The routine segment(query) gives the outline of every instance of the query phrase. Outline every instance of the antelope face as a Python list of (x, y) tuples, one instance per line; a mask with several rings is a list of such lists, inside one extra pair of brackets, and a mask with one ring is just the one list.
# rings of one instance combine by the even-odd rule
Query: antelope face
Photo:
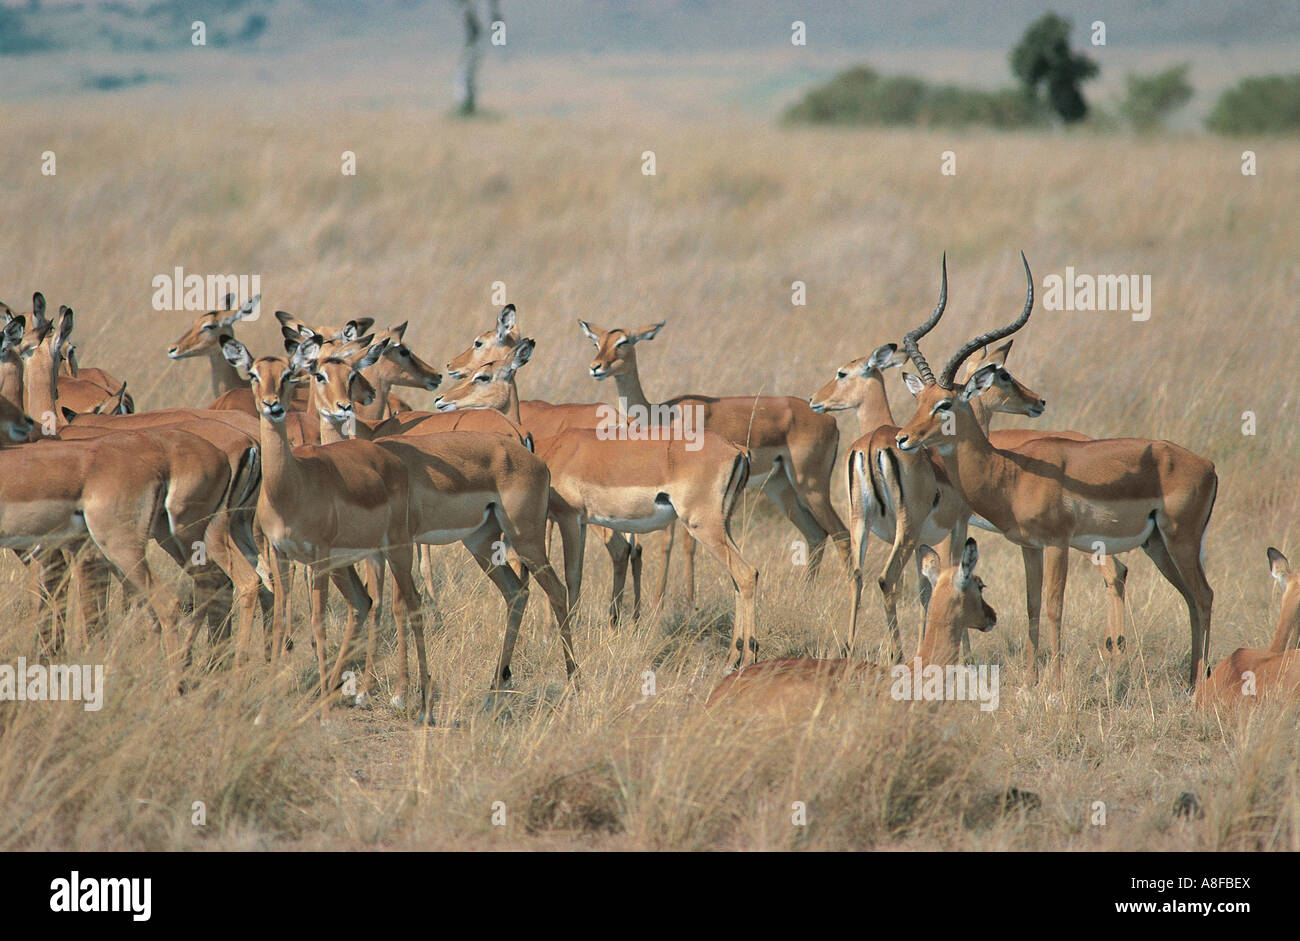
[(232, 327), (234, 323), (253, 316), (260, 305), (261, 295), (255, 295), (237, 309), (231, 309), (236, 295), (228, 294), (225, 300), (227, 310), (207, 312), (198, 316), (187, 332), (180, 337), (168, 351), (169, 358), (176, 360), (209, 353), (219, 347), (219, 341), (222, 331)]
[(1024, 415), (1034, 418), (1041, 416), (1046, 408), (1046, 400), (1017, 380), (1004, 367), (995, 367), (994, 377), (986, 395), (992, 410), (1003, 413)]
[(35, 427), (33, 420), (23, 412), (21, 408), (5, 399), (0, 399), (0, 429), (10, 442), (19, 443), (27, 441)]
[(512, 391), (512, 383), (515, 372), (531, 358), (536, 342), (530, 338), (525, 338), (519, 343), (510, 357), (481, 365), (458, 384), (437, 397), (434, 404), (439, 411), (451, 411), (469, 409), (491, 409), (504, 412), (509, 408)]
[(374, 401), (375, 389), (350, 361), (335, 357), (330, 357), (308, 365), (307, 370), (312, 380), (312, 394), (313, 404), (319, 413), (335, 423), (346, 424), (355, 416), (355, 404), (369, 405)]
[(375, 340), (388, 343), (383, 356), (374, 366), (370, 374), (375, 378), (389, 384), (423, 389), (427, 391), (435, 391), (443, 379), (436, 369), (414, 354), (403, 341), (406, 323), (377, 334)]
[(205, 353), (218, 346), (218, 340), (221, 331), (220, 316), (217, 312), (209, 312), (199, 316), (186, 333), (182, 335), (168, 351), (168, 357), (174, 360), (186, 358)]
[(905, 363), (908, 355), (898, 352), (897, 345), (891, 343), (880, 347), (869, 356), (853, 360), (838, 369), (835, 377), (810, 398), (810, 406), (814, 412), (821, 413), (858, 407), (865, 399), (873, 372), (878, 377), (882, 370)]
[(637, 368), (635, 346), (640, 341), (653, 339), (664, 326), (662, 322), (634, 329), (616, 328), (608, 331), (579, 319), (580, 328), (596, 347), (596, 356), (589, 366), (589, 374), (598, 381), (608, 377), (635, 373)]
[(1287, 624), (1287, 635), (1283, 640), (1283, 649), (1293, 648), (1300, 644), (1300, 573), (1292, 573), (1287, 558), (1275, 548), (1269, 547), (1268, 554), (1271, 575), (1283, 589), (1283, 593), (1279, 615), (1279, 624)]
[(262, 357), (254, 362), (245, 345), (227, 334), (219, 337), (223, 356), (231, 365), (248, 373), (254, 401), (261, 415), (273, 422), (283, 422), (288, 412), (284, 402), (290, 400), (293, 384), (303, 377), (303, 368), (314, 359), (318, 349), (312, 341), (306, 341), (298, 347), (291, 360), (283, 357)]
[(478, 335), (467, 349), (445, 365), (448, 378), (458, 381), (465, 379), (471, 372), (488, 363), (498, 361), (513, 351), (520, 339), (516, 324), (516, 307), (509, 303), (500, 311), (495, 328)]
[(935, 384), (926, 384), (918, 377), (904, 372), (904, 382), (916, 398), (917, 408), (911, 419), (897, 433), (895, 439), (897, 446), (905, 452), (914, 452), (924, 447), (935, 447), (944, 451), (944, 442), (951, 446), (955, 431), (960, 427), (963, 417), (972, 424), (975, 420), (968, 403), (961, 401), (958, 393)]
[(922, 574), (931, 583), (932, 593), (927, 617), (929, 628), (946, 630), (958, 646), (963, 633), (968, 630), (988, 632), (996, 626), (996, 611), (983, 599), (984, 583), (974, 572), (978, 559), (978, 549), (974, 539), (967, 539), (959, 564), (944, 569), (936, 552), (928, 547), (921, 547)]

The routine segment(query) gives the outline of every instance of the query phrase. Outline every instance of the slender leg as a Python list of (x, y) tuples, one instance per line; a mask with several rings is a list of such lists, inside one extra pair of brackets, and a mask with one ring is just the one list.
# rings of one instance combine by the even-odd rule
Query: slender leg
[(1124, 634), (1125, 598), (1127, 567), (1115, 556), (1105, 555), (1100, 567), (1107, 589), (1108, 596), (1107, 617), (1107, 631), (1105, 641), (1106, 656), (1109, 663), (1113, 664), (1124, 653), (1126, 642)]
[(502, 652), (491, 688), (495, 690), (505, 689), (511, 678), (509, 665), (527, 602), (528, 592), (522, 587), (519, 579), (509, 567), (494, 564), (492, 558), (492, 543), (497, 534), (493, 527), (486, 525), (462, 541), (480, 567), (502, 594), (507, 609), (505, 630)]
[[(664, 610), (668, 600), (666, 595), (671, 555), (677, 522), (675, 522), (653, 536), (650, 543), (654, 557), (658, 560), (653, 595), (651, 599), (651, 607), (658, 610)], [(576, 604), (574, 597), (570, 594), (570, 606)], [(566, 561), (566, 579), (568, 574)]]
[(1043, 588), (1044, 556), (1043, 549), (1036, 547), (1022, 547), (1022, 556), (1025, 569), (1029, 648), (1028, 655), (1031, 682), (1038, 682), (1039, 624)]
[[(361, 622), (370, 617), (378, 603), (373, 603), (354, 567), (350, 565), (331, 570), (329, 577), (346, 601), (348, 608), (348, 618), (336, 661), (329, 675), (323, 696), (327, 699), (339, 687), (344, 666), (353, 655), (352, 645)], [(382, 591), (384, 567), (381, 558), (367, 560), (368, 569), (379, 590)]]
[[(432, 708), (429, 673), (424, 642), (423, 618), (420, 609), (420, 600), (413, 577), (413, 549), (408, 546), (396, 546), (389, 549), (387, 556), (387, 564), (393, 575), (395, 586), (393, 607), (398, 633), (404, 636), (409, 630), (416, 640), (418, 677), (421, 705), (418, 719), (423, 725), (432, 722)], [(371, 664), (368, 658), (366, 669), (367, 676), (371, 673)]]
[(1058, 685), (1062, 678), (1063, 657), (1062, 640), (1062, 623), (1064, 595), (1068, 572), (1068, 546), (1050, 546), (1043, 549), (1043, 599), (1050, 642), (1052, 663), (1050, 673), (1051, 682)]

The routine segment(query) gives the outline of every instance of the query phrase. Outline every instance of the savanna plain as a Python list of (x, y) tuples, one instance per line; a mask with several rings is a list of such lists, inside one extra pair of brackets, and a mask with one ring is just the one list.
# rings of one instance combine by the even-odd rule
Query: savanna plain
[[(843, 364), (903, 335), (935, 305), (941, 252), (949, 253), (949, 313), (921, 347), (940, 363), (970, 335), (1012, 321), (1023, 303), (1022, 248), (1038, 281), (1063, 272), (1150, 274), (1152, 315), (1036, 309), (1007, 362), (1014, 375), (1047, 399), (1044, 427), (1172, 440), (1214, 461), (1221, 483), (1204, 553), (1214, 599), (1210, 662), (1241, 646), (1266, 646), (1279, 608), (1265, 548), (1300, 557), (1295, 298), (1300, 146), (1294, 139), (1226, 140), (1197, 134), (1019, 133), (793, 129), (745, 112), (681, 120), (627, 99), (555, 116), (509, 105), (529, 93), (510, 85), (487, 117), (463, 121), (417, 101), (229, 97), (196, 88), (19, 102), (7, 109), (0, 151), (0, 298), (25, 311), (33, 290), (76, 309), (78, 355), (127, 379), (139, 409), (210, 401), (206, 368), (165, 357), (194, 314), (153, 310), (151, 278), (174, 270), (261, 274), (262, 316), (238, 332), (257, 356), (280, 351), (274, 308), (324, 323), (371, 315), (383, 326), (410, 320), (406, 343), (439, 368), (494, 322), (493, 282), (502, 282), (537, 353), (518, 379), (523, 397), (612, 402), (614, 389), (587, 376), (592, 349), (574, 321), (629, 327), (666, 319), (659, 337), (638, 347), (643, 383), (652, 399), (685, 392), (811, 395)], [(971, 637), (971, 662), (1000, 666), (1000, 703), (905, 704), (865, 695), (793, 721), (703, 708), (724, 667), (733, 593), (722, 565), (699, 554), (696, 610), (686, 609), (675, 552), (666, 605), (609, 631), (604, 616), (611, 566), (592, 537), (575, 637), (582, 685), (566, 692), (559, 642), (534, 591), (514, 660), (514, 693), (499, 713), (481, 708), (501, 643), (502, 601), (459, 545), (435, 551), (435, 597), (424, 601), (438, 724), (422, 729), (387, 704), (396, 668), (391, 610), (381, 619), (381, 686), (372, 709), (337, 708), (318, 722), (303, 583), (296, 582), (289, 696), (264, 668), (195, 674), (185, 696), (169, 695), (157, 636), (117, 598), (110, 624), (67, 659), (105, 665), (105, 706), (89, 713), (75, 703), (0, 703), (0, 849), (1300, 849), (1300, 757), (1295, 708), (1198, 712), (1186, 689), (1190, 642), (1185, 604), (1140, 552), (1129, 553), (1126, 655), (1106, 662), (1104, 588), (1087, 556), (1074, 552), (1065, 605), (1065, 668), (1060, 687), (1028, 682), (1022, 555), (997, 535), (975, 532), (997, 629)], [(848, 616), (848, 574), (832, 553), (810, 583), (791, 527), (753, 490), (732, 519), (737, 542), (759, 569), (759, 656), (835, 656)], [(33, 578), (11, 553), (0, 564), (0, 650), (9, 661), (37, 651)], [(873, 581), (888, 547), (871, 542), (863, 654), (884, 662), (885, 621)], [(832, 498), (848, 520), (843, 454), (860, 431), (844, 411)], [(910, 565), (901, 615), (909, 657), (920, 615)], [(896, 420), (910, 417), (913, 401), (893, 369), (886, 375)], [(335, 594), (328, 625), (333, 656), (344, 613)], [(178, 569), (153, 549), (158, 569), (183, 588)], [(57, 176), (40, 175), (40, 153), (58, 154)], [(1258, 175), (1240, 173), (1244, 149), (1257, 152)], [(434, 394), (401, 389), (415, 407), (429, 408)], [(339, 172), (343, 150), (357, 154), (356, 176)], [(956, 176), (939, 173), (944, 150), (956, 153)], [(806, 305), (792, 304), (792, 282), (806, 283)], [(205, 803), (206, 825), (192, 824), (194, 801)], [(643, 175), (643, 152), (654, 151), (656, 174)], [(795, 801), (806, 807), (806, 826), (791, 823)]]

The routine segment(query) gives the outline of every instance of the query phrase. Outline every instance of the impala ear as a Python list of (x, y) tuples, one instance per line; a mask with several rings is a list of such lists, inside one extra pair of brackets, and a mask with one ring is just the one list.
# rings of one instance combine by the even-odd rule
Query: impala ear
[(224, 334), (219, 337), (219, 343), (224, 357), (231, 365), (248, 372), (251, 368), (253, 362), (250, 354), (245, 345), (228, 334)]
[(362, 375), (354, 370), (349, 379), (348, 392), (351, 401), (364, 405), (371, 405), (375, 399), (376, 391), (372, 384)]
[(54, 349), (56, 353), (62, 353), (64, 347), (68, 344), (74, 325), (74, 314), (72, 308), (65, 306), (61, 306), (60, 311), (61, 316), (59, 330), (54, 342)]
[(899, 365), (906, 361), (906, 356), (899, 358), (897, 352), (897, 344), (889, 343), (877, 348), (870, 356), (867, 364), (868, 368), (880, 370)]
[(1289, 563), (1285, 556), (1275, 548), (1269, 547), (1267, 551), (1267, 555), (1270, 565), (1271, 575), (1284, 587), (1290, 575)]
[(633, 343), (635, 343), (645, 340), (652, 340), (660, 331), (665, 325), (665, 320), (654, 324), (638, 328), (628, 334)]
[(958, 590), (965, 590), (972, 576), (979, 557), (977, 545), (974, 538), (968, 538), (964, 547), (955, 584)]
[(940, 558), (935, 550), (927, 545), (923, 545), (918, 548), (917, 552), (921, 562), (921, 572), (933, 589), (936, 585), (942, 569)]
[(1002, 366), (994, 364), (987, 364), (980, 367), (964, 384), (958, 396), (961, 401), (968, 402), (992, 386)]
[(535, 340), (531, 338), (525, 338), (516, 346), (513, 357), (507, 375), (512, 375), (525, 364), (530, 361), (533, 352), (535, 348)]
[[(257, 294), (246, 301), (236, 310), (218, 321), (221, 326), (229, 326), (238, 321), (252, 317), (259, 308), (261, 300), (261, 294)], [(226, 300), (226, 309), (230, 310), (235, 294), (228, 294)]]
[(34, 293), (33, 298), (33, 315), (34, 321), (38, 324), (44, 321), (47, 307), (44, 295), (39, 291)]
[(1008, 340), (1001, 346), (995, 349), (984, 362), (997, 363), (1001, 365), (1005, 365), (1006, 360), (1014, 341), (1014, 338)]
[(918, 377), (908, 372), (904, 371), (902, 377), (906, 386), (911, 393), (915, 396), (919, 395), (925, 388), (925, 382)]
[(353, 321), (356, 325), (359, 334), (363, 335), (370, 331), (375, 322), (375, 318), (371, 317), (358, 318)]
[(0, 301), (0, 311), (5, 315), (6, 321), (14, 319), (14, 313), (10, 307), (2, 301)]
[(406, 321), (394, 327), (390, 328), (391, 332), (396, 334), (398, 343), (404, 342), (404, 335), (410, 321)]
[(281, 310), (274, 311), (275, 318), (284, 326), (290, 326), (298, 319), (289, 312)]
[(5, 325), (3, 333), (0, 337), (0, 352), (8, 352), (9, 348), (20, 344), (25, 332), (26, 324), (26, 316), (18, 316), (8, 321)]
[(507, 304), (502, 310), (498, 316), (496, 332), (496, 336), (498, 343), (505, 343), (511, 332), (515, 329), (516, 323), (516, 309), (514, 304)]
[(353, 372), (359, 372), (369, 368), (374, 365), (383, 355), (389, 344), (388, 340), (384, 339), (370, 347), (361, 358), (354, 363), (353, 368)]
[(599, 331), (601, 335), (607, 332), (598, 327), (592, 328), (594, 326), (583, 320), (579, 319), (577, 322), (585, 335), (595, 344), (599, 347), (600, 341), (600, 336), (595, 331)]
[(232, 292), (229, 292), (225, 297), (223, 303), (223, 309), (228, 311), (232, 309), (236, 295)]
[(290, 364), (291, 370), (296, 371), (304, 369), (318, 360), (322, 346), (315, 337), (300, 342), (292, 353)]

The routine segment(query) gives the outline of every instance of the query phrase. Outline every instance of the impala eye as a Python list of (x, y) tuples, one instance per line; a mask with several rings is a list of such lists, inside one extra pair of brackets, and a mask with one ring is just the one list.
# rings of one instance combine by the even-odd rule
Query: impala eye
[(848, 376), (847, 372), (843, 370), (839, 370), (837, 373), (837, 378), (841, 380), (846, 379)]
[(481, 340), (476, 339), (473, 345), (475, 349), (481, 348), (483, 344)]
[(615, 347), (620, 347), (627, 344), (629, 341), (626, 337), (616, 342)]
[(475, 381), (481, 383), (485, 383), (489, 382), (489, 377), (486, 375), (480, 375), (475, 378)]

